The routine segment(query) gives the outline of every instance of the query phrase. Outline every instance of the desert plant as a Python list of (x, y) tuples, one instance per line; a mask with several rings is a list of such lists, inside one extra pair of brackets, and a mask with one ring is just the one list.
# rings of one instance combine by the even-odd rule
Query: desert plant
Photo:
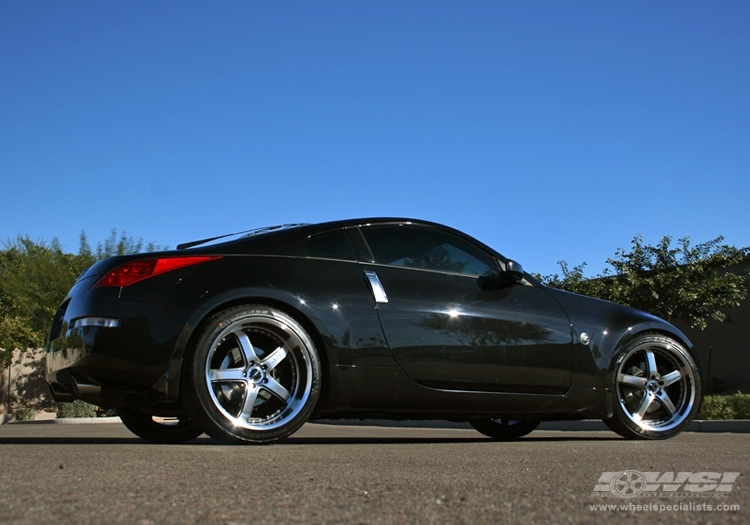
[(92, 418), (97, 416), (97, 410), (95, 406), (80, 400), (76, 400), (68, 403), (59, 403), (58, 405), (57, 418)]
[(30, 421), (35, 419), (36, 414), (36, 410), (33, 408), (16, 408), (15, 413), (15, 417), (17, 421)]

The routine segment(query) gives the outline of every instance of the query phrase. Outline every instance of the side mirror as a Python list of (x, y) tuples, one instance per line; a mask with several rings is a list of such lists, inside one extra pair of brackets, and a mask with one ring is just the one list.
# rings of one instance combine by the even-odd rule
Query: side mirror
[(520, 281), (524, 279), (524, 271), (522, 265), (514, 260), (508, 259), (505, 263), (505, 273), (511, 278), (517, 281)]

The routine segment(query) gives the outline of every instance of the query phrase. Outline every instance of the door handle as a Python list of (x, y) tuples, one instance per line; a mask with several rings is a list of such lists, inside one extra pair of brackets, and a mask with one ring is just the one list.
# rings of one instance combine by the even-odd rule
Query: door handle
[(388, 303), (388, 299), (384, 289), (375, 271), (369, 270), (364, 270), (364, 273), (370, 285), (376, 303)]

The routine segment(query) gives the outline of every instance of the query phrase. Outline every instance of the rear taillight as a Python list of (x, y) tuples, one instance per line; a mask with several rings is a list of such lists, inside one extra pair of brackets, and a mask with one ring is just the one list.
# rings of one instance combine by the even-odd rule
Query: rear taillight
[(185, 267), (222, 258), (220, 256), (187, 256), (183, 257), (175, 257), (144, 259), (130, 262), (116, 268), (108, 272), (95, 283), (93, 287), (125, 287), (148, 278), (174, 270)]

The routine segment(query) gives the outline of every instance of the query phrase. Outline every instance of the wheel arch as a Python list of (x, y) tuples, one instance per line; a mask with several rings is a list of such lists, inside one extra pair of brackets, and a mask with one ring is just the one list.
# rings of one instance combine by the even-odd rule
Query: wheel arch
[(229, 308), (244, 305), (260, 305), (278, 309), (291, 317), (300, 324), (312, 339), (319, 357), (321, 365), (321, 392), (318, 404), (327, 403), (331, 389), (331, 376), (328, 372), (331, 366), (337, 363), (336, 356), (330, 345), (326, 343), (326, 339), (330, 340), (322, 322), (317, 318), (311, 310), (309, 315), (292, 305), (290, 300), (257, 293), (236, 294), (221, 301), (213, 301), (208, 308), (199, 310), (185, 327), (173, 351), (169, 374), (169, 397), (174, 400), (178, 400), (183, 375), (182, 364), (186, 355), (195, 343), (200, 334), (203, 327), (214, 315)]
[(608, 376), (613, 381), (619, 359), (622, 357), (623, 351), (631, 341), (639, 337), (650, 334), (659, 335), (671, 338), (685, 348), (696, 362), (700, 372), (700, 363), (697, 358), (696, 353), (692, 344), (685, 334), (673, 326), (665, 322), (644, 322), (628, 328), (621, 336), (613, 347), (610, 357), (610, 361), (608, 369)]

